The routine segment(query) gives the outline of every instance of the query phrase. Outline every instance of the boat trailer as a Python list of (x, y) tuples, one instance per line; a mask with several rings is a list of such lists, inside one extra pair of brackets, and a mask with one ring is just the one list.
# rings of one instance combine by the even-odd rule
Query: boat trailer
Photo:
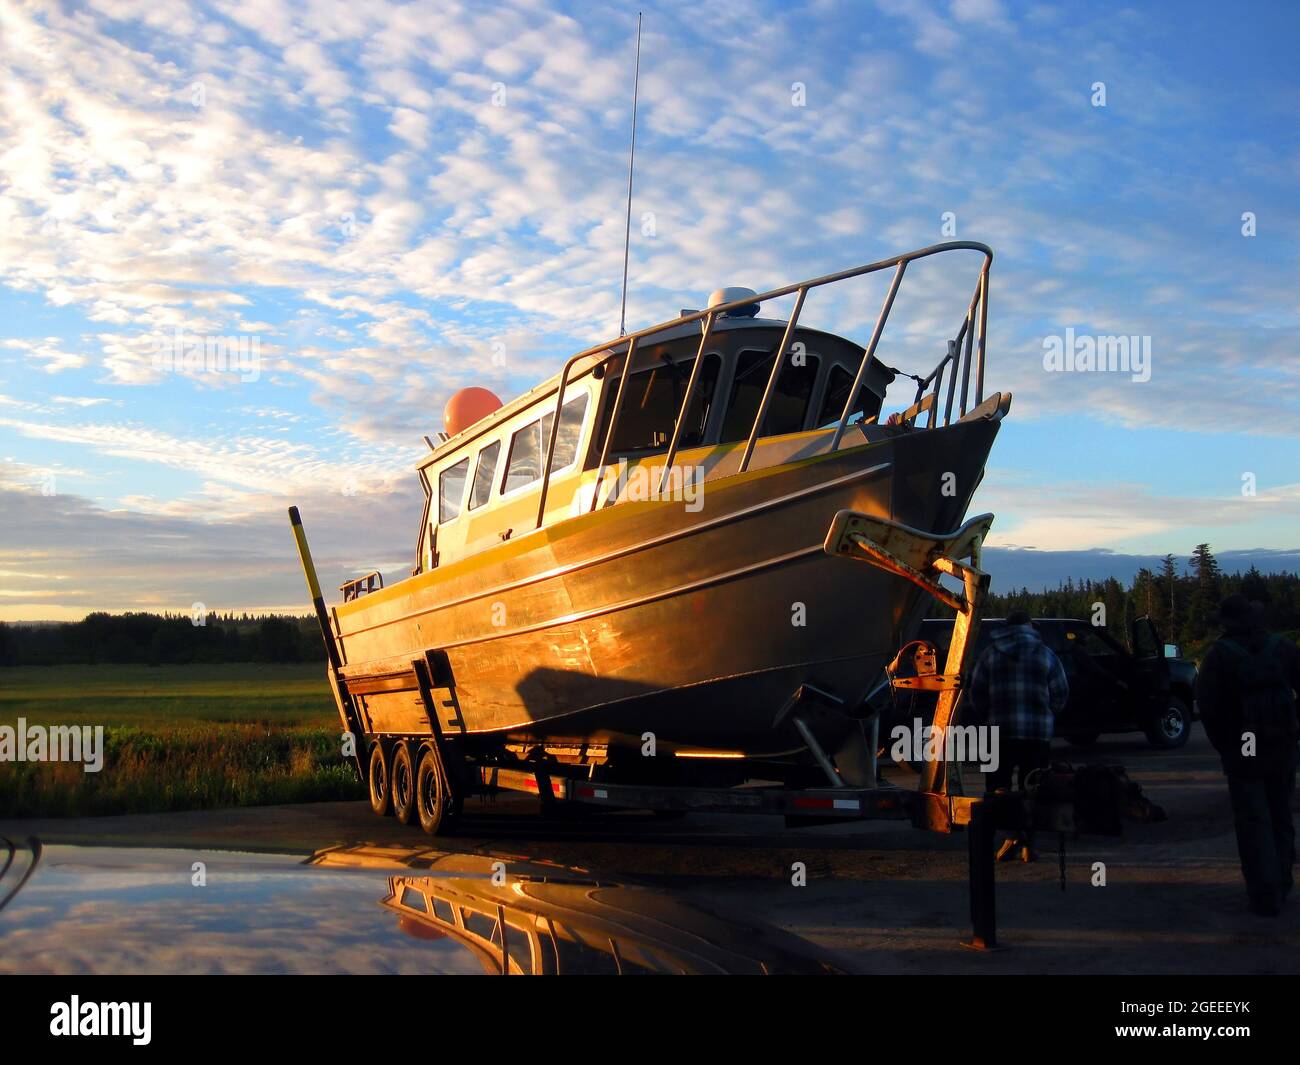
[[(907, 820), (920, 830), (946, 833), (967, 829), (970, 909), (973, 933), (968, 945), (980, 949), (997, 948), (994, 863), (995, 838), (999, 829), (1056, 831), (1061, 837), (1079, 828), (1072, 800), (1019, 791), (977, 796), (963, 795), (960, 767), (949, 765), (948, 733), (956, 727), (963, 685), (968, 676), (990, 578), (981, 568), (981, 547), (994, 519), (990, 513), (971, 518), (954, 532), (942, 536), (846, 509), (835, 515), (822, 546), (826, 554), (878, 567), (910, 582), (957, 613), (953, 634), (942, 671), (938, 671), (936, 648), (922, 640), (905, 645), (885, 670), (885, 679), (876, 689), (938, 692), (937, 704), (926, 747), (938, 756), (925, 759), (916, 790), (881, 782), (878, 775), (878, 715), (862, 719), (867, 735), (867, 787), (847, 784), (802, 717), (811, 710), (844, 709), (842, 699), (808, 682), (798, 687), (777, 713), (774, 726), (789, 716), (827, 780), (824, 787), (743, 786), (734, 788), (603, 782), (565, 773), (565, 766), (539, 763), (525, 768), (479, 764), (465, 774), (447, 772), (456, 762), (441, 731), (435, 701), (450, 685), (445, 658), (435, 651), (413, 662), (409, 675), (348, 681), (343, 674), (337, 634), (325, 607), (297, 508), (289, 514), (329, 660), (329, 677), (342, 718), (355, 738), (361, 734), (354, 696), (367, 694), (360, 685), (385, 684), (419, 692), (435, 730), (430, 743), (437, 759), (449, 809), (458, 810), (466, 793), (492, 794), (503, 789), (535, 794), (548, 812), (573, 804), (611, 809), (646, 809), (671, 813), (746, 813), (784, 816), (789, 826), (808, 826), (859, 820)], [(953, 592), (940, 582), (944, 575), (962, 584)], [(356, 760), (363, 781), (367, 772), (358, 748)]]
[[(954, 631), (942, 672), (938, 671), (936, 648), (920, 640), (904, 646), (886, 669), (887, 684), (896, 689), (939, 693), (927, 748), (939, 751), (939, 757), (925, 761), (916, 790), (880, 783), (877, 773), (878, 717), (863, 722), (870, 731), (870, 786), (856, 788), (844, 782), (799, 713), (806, 704), (840, 704), (841, 699), (810, 684), (801, 685), (778, 712), (774, 724), (789, 716), (829, 781), (821, 788), (740, 787), (732, 789), (597, 783), (532, 771), (482, 769), (483, 785), (535, 793), (547, 804), (572, 802), (617, 808), (647, 808), (661, 811), (778, 814), (791, 825), (807, 826), (845, 821), (881, 819), (909, 820), (917, 829), (945, 833), (967, 829), (972, 948), (997, 948), (994, 861), (996, 830), (1033, 824), (1035, 828), (1063, 832), (1073, 830), (1072, 804), (1039, 800), (1029, 803), (1023, 792), (974, 797), (963, 795), (960, 768), (949, 766), (947, 734), (955, 727), (963, 682), (968, 676), (990, 578), (980, 567), (980, 550), (994, 518), (990, 513), (972, 518), (951, 534), (938, 535), (846, 509), (835, 515), (822, 547), (826, 554), (875, 566), (907, 580), (956, 612)], [(961, 590), (952, 592), (940, 582), (944, 575), (961, 582)]]

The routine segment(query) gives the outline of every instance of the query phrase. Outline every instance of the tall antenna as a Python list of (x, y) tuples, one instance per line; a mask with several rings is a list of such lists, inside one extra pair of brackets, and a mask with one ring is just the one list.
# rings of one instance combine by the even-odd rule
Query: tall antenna
[(642, 13), (638, 12), (638, 20), (635, 67), (634, 74), (634, 94), (632, 116), (631, 145), (629, 159), (627, 203), (627, 210), (625, 226), (625, 241), (619, 335), (625, 335), (625, 322), (630, 235), (630, 222), (632, 206), (633, 173), (635, 154), (637, 108), (639, 85), (639, 63)]

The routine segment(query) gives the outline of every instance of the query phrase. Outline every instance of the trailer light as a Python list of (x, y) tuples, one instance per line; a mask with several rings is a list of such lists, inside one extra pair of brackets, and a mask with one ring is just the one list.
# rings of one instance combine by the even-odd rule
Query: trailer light
[(807, 809), (826, 809), (860, 811), (861, 805), (858, 800), (808, 797), (794, 798), (793, 804), (796, 808)]
[(679, 750), (673, 753), (676, 758), (717, 759), (729, 759), (740, 760), (746, 757), (745, 753), (740, 751), (700, 750)]

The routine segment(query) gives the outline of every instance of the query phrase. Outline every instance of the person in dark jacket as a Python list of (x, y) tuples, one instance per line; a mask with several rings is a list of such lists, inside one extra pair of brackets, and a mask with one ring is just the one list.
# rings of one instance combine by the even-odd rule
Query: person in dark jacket
[[(1019, 787), (1024, 788), (1028, 773), (1048, 765), (1055, 717), (1065, 707), (1069, 690), (1066, 675), (1058, 656), (1040, 639), (1027, 612), (1018, 611), (1008, 615), (1005, 625), (993, 633), (991, 643), (977, 661), (963, 697), (974, 718), (997, 728), (999, 765), (987, 775), (986, 787), (989, 792), (1011, 787), (1014, 773), (1019, 770)], [(1035, 858), (1027, 837), (1007, 839), (998, 853), (1000, 861), (1019, 855), (1026, 862)]]
[(1196, 695), (1199, 711), (1211, 743), (1219, 753), (1228, 784), (1243, 875), (1252, 913), (1275, 917), (1292, 888), (1295, 835), (1290, 801), (1295, 789), (1298, 735), (1297, 696), (1300, 692), (1300, 651), (1294, 642), (1264, 629), (1261, 608), (1238, 593), (1223, 600), (1216, 619), (1223, 629), (1223, 636), (1210, 648), (1199, 668)]

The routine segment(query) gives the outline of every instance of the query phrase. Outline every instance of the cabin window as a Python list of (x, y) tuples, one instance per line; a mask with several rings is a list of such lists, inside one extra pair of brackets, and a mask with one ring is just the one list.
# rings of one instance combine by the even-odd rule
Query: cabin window
[(444, 524), (455, 519), (460, 512), (469, 468), (469, 460), (468, 456), (441, 472), (439, 480), (439, 523)]
[[(668, 448), (695, 359), (689, 359), (678, 363), (667, 363), (634, 373), (628, 380), (614, 438), (610, 447), (610, 453), (663, 450)], [(679, 448), (686, 449), (703, 445), (710, 415), (714, 404), (722, 359), (718, 353), (707, 353), (704, 358), (691, 407), (686, 416), (679, 442)], [(613, 380), (607, 388), (599, 436), (602, 442), (607, 431), (619, 384)]]
[[(792, 359), (787, 359), (781, 370), (759, 436), (772, 436), (797, 432), (803, 429), (818, 370), (819, 359), (805, 354), (802, 365), (796, 365)], [(737, 361), (721, 438), (723, 442), (748, 439), (771, 372), (773, 352), (741, 351)]]
[(528, 931), (511, 922), (507, 922), (507, 953), (510, 961), (514, 962), (522, 973), (526, 975), (534, 975), (531, 939)]
[[(512, 438), (502, 492), (510, 492), (540, 479), (542, 467), (545, 463), (551, 425), (554, 415), (553, 411), (542, 418), (517, 431)], [(585, 392), (565, 403), (562, 409), (552, 466), (552, 473), (560, 472), (573, 464), (576, 458), (588, 397)]]
[(489, 500), (502, 442), (498, 440), (484, 447), (479, 453), (468, 506), (471, 511), (483, 505)]
[(611, 950), (612, 939), (585, 933), (581, 930), (552, 921), (551, 926), (558, 959), (558, 970), (563, 975), (617, 975), (619, 970), (617, 961)]
[[(841, 366), (832, 366), (816, 425), (823, 428), (837, 425), (842, 414), (855, 375)], [(878, 414), (882, 400), (862, 384), (846, 424), (852, 424), (865, 416)]]
[(408, 886), (404, 886), (401, 898), (400, 903), (404, 907), (422, 912), (427, 912), (428, 908), (425, 896), (420, 892)]
[(462, 907), (461, 909), (463, 925), (468, 932), (490, 942), (499, 940), (499, 932), (496, 918), (481, 912)]
[[(588, 395), (584, 393), (565, 403), (562, 409), (552, 465), (552, 472), (557, 472), (568, 468), (575, 462), (588, 402)], [(541, 455), (541, 463), (545, 463), (545, 444), (549, 439), (550, 429), (554, 416), (553, 411), (542, 418), (542, 429), (543, 449)]]

